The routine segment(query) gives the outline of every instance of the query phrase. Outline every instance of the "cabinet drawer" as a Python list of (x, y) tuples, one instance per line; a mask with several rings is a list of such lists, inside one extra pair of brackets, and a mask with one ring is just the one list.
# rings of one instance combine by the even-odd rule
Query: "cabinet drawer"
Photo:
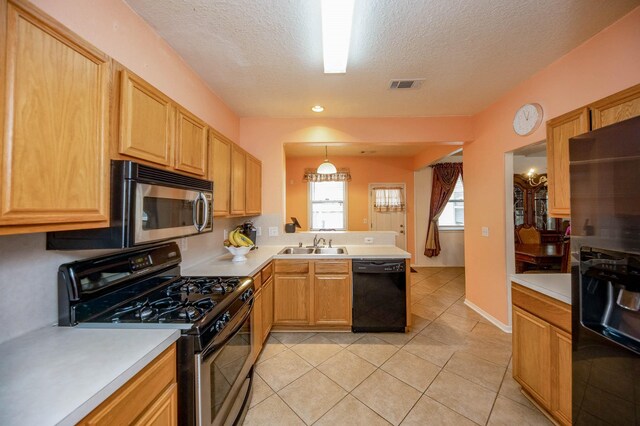
[(303, 260), (276, 260), (275, 265), (275, 273), (309, 273), (309, 261)]
[(268, 265), (263, 268), (261, 272), (263, 281), (265, 282), (272, 276), (273, 272), (273, 263), (269, 263)]
[(99, 425), (132, 424), (163, 392), (167, 387), (176, 382), (176, 349), (174, 344), (151, 363), (85, 418), (81, 421), (79, 425)]
[(349, 260), (328, 260), (326, 261), (317, 261), (315, 264), (315, 273), (318, 274), (345, 273), (349, 272)]
[(547, 296), (512, 282), (512, 300), (513, 304), (531, 313), (557, 327), (571, 334), (571, 307), (566, 304)]

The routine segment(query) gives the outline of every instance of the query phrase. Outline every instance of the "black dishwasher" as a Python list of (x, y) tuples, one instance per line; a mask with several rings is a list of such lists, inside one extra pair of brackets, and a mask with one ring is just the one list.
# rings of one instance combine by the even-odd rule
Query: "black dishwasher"
[(404, 259), (377, 259), (375, 260), (353, 260), (352, 266), (353, 276), (353, 313), (352, 332), (405, 332), (406, 324), (406, 268)]

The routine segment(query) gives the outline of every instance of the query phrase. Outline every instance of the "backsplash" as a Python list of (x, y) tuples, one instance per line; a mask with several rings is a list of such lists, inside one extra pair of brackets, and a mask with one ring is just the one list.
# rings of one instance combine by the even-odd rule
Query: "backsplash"
[[(0, 321), (2, 328), (0, 334), (0, 343), (36, 329), (57, 323), (58, 312), (57, 289), (57, 271), (60, 264), (108, 253), (114, 250), (54, 251), (45, 251), (46, 233), (0, 236), (0, 313)], [(214, 218), (214, 232), (186, 238), (187, 249), (182, 251), (183, 259), (182, 267), (186, 267), (207, 259), (226, 253), (223, 246), (223, 230), (228, 230), (245, 220), (239, 218), (229, 219)]]
[[(39, 328), (56, 324), (58, 315), (57, 286), (57, 271), (60, 264), (108, 253), (115, 250), (51, 251), (45, 250), (46, 233), (0, 236), (0, 322), (3, 326), (0, 335), (0, 343)], [(212, 233), (185, 238), (186, 251), (183, 247), (181, 239), (177, 241), (181, 248), (183, 258), (182, 267), (186, 268), (205, 260), (227, 253), (223, 246), (224, 230), (228, 231), (247, 220), (253, 220), (255, 225), (262, 227), (262, 235), (257, 238), (258, 245), (296, 245), (301, 242), (305, 245), (311, 244), (315, 235), (325, 238), (326, 242), (332, 239), (335, 246), (349, 244), (360, 245), (364, 244), (364, 238), (373, 238), (373, 244), (379, 245), (384, 244), (391, 245), (395, 244), (395, 232), (334, 232), (322, 233), (304, 232), (292, 234), (284, 234), (280, 215), (264, 215), (260, 217), (248, 218), (214, 219), (214, 229)], [(268, 237), (268, 229), (271, 225), (278, 228), (278, 236)]]

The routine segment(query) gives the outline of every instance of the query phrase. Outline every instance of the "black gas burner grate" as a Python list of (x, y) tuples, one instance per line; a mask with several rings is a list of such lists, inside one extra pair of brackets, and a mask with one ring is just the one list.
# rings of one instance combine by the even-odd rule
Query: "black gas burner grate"
[(112, 323), (128, 322), (126, 323), (137, 322), (145, 323), (154, 322), (193, 322), (198, 320), (211, 311), (216, 304), (216, 302), (209, 298), (205, 298), (195, 301), (186, 300), (182, 301), (168, 297), (149, 302), (148, 298), (143, 301), (136, 301), (125, 307), (118, 309), (110, 318)]
[(213, 294), (224, 294), (232, 292), (237, 287), (240, 282), (238, 278), (204, 277), (183, 277), (168, 287), (165, 293), (169, 296), (181, 295), (200, 294), (204, 295)]

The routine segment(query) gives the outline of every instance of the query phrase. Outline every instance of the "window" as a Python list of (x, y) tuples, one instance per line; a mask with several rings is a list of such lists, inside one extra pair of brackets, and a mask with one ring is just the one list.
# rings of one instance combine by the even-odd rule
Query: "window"
[(346, 182), (325, 181), (327, 182), (309, 182), (309, 201), (310, 199), (309, 211), (311, 230), (331, 229), (334, 230), (346, 230)]
[(438, 220), (438, 226), (444, 229), (449, 228), (464, 228), (464, 195), (462, 178), (459, 177), (454, 188), (454, 191)]

